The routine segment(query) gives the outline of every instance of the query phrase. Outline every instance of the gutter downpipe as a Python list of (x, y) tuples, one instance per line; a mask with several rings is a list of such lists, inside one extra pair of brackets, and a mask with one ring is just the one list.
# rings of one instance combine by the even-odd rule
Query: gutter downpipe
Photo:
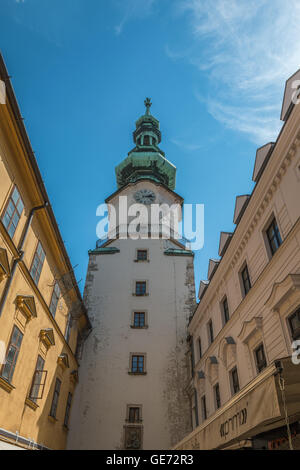
[(16, 268), (19, 263), (23, 259), (24, 253), (22, 250), (27, 234), (33, 218), (34, 213), (39, 210), (46, 208), (49, 204), (47, 201), (45, 204), (32, 208), (30, 212), (29, 216), (25, 224), (20, 240), (18, 245), (17, 250), (19, 254), (19, 257), (14, 259), (11, 269), (11, 273), (6, 283), (0, 302), (0, 317), (1, 317), (5, 303), (16, 269)]

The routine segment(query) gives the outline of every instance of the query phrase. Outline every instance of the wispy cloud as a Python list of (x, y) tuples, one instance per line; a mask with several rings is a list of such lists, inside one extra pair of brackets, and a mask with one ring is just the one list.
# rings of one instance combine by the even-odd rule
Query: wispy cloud
[(117, 4), (121, 11), (122, 17), (120, 21), (114, 28), (116, 34), (119, 35), (123, 32), (125, 25), (130, 21), (134, 19), (140, 19), (148, 16), (152, 13), (154, 4), (158, 1), (156, 0), (120, 0)]
[(192, 143), (187, 141), (175, 139), (170, 139), (171, 142), (178, 147), (188, 152), (191, 152), (203, 149), (203, 145), (202, 144)]
[[(184, 58), (198, 68), (201, 74), (206, 74), (210, 77), (213, 97), (209, 96), (203, 97), (198, 93), (197, 98), (205, 101), (208, 110), (214, 118), (220, 121), (226, 126), (244, 133), (257, 143), (262, 145), (266, 141), (275, 139), (280, 128), (279, 116), (285, 81), (292, 74), (300, 67), (300, 44), (299, 40), (300, 6), (299, 0), (231, 0), (178, 0), (177, 5), (178, 12), (182, 15), (186, 15), (192, 36), (192, 45)], [(169, 57), (175, 60), (183, 56), (167, 46), (165, 51)]]

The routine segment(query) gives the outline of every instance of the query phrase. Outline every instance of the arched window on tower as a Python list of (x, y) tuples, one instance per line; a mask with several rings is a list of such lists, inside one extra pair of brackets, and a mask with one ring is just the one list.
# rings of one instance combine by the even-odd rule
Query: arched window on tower
[(144, 138), (144, 145), (150, 145), (150, 139), (149, 135), (145, 135)]

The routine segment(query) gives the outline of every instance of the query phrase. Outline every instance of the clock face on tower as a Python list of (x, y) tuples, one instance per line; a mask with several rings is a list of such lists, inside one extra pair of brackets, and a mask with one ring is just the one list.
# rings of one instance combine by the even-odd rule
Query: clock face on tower
[(148, 205), (154, 202), (156, 198), (156, 196), (154, 192), (148, 189), (143, 189), (141, 190), (136, 192), (134, 195), (135, 200), (139, 203)]

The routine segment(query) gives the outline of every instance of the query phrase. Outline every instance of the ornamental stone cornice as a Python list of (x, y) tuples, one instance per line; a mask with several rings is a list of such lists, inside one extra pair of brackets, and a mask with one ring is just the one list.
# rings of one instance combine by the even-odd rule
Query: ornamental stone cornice
[(300, 274), (289, 274), (280, 282), (274, 283), (272, 290), (268, 299), (265, 303), (266, 306), (270, 308), (274, 311), (278, 311), (281, 306), (285, 301), (291, 294), (293, 292), (297, 290), (300, 291)]
[(232, 259), (231, 266), (234, 267), (238, 261), (254, 230), (269, 204), (283, 177), (286, 172), (288, 167), (291, 163), (293, 157), (296, 155), (297, 149), (300, 145), (300, 130), (290, 147), (278, 170), (273, 178), (266, 191), (265, 190), (265, 195), (250, 222), (247, 229), (242, 237), (241, 241)]

